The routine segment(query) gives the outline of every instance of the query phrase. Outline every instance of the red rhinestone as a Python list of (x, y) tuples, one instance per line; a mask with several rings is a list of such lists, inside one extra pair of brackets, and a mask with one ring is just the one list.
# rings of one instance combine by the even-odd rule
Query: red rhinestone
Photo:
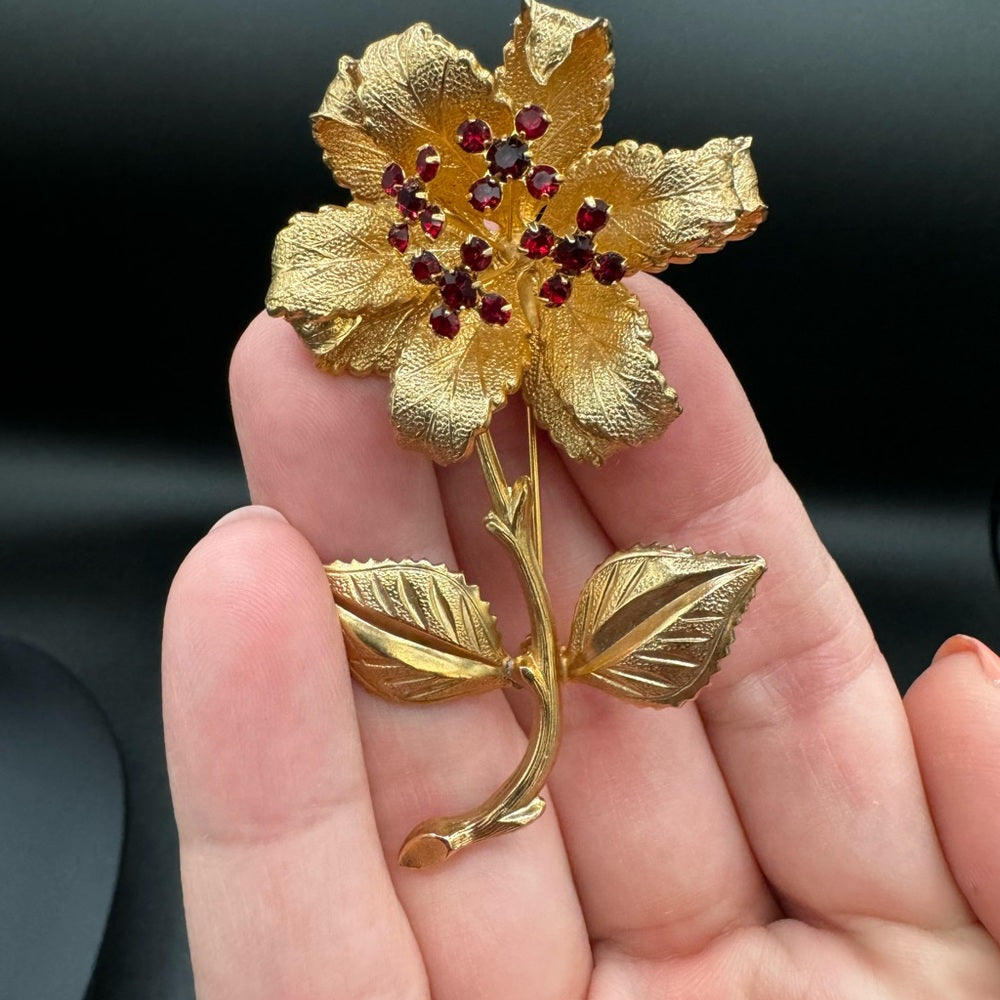
[(555, 168), (548, 165), (539, 165), (532, 168), (527, 177), (526, 184), (529, 194), (538, 199), (553, 197), (559, 190), (561, 179)]
[(419, 219), (422, 229), (430, 238), (435, 240), (439, 237), (445, 226), (445, 217), (441, 210), (438, 206), (432, 205), (424, 209), (420, 214)]
[(431, 311), (429, 321), (433, 331), (438, 335), (452, 340), (459, 331), (461, 323), (458, 315), (443, 306), (439, 306)]
[(511, 318), (512, 308), (504, 297), (495, 293), (487, 293), (482, 296), (479, 308), (479, 312), (484, 321), (493, 325), (506, 325)]
[(410, 266), (413, 277), (422, 284), (432, 284), (435, 278), (442, 273), (443, 268), (436, 256), (429, 251), (424, 251), (412, 258)]
[(388, 243), (401, 254), (405, 252), (409, 245), (409, 231), (406, 223), (400, 223), (393, 225), (390, 229), (388, 235)]
[(570, 297), (572, 290), (572, 281), (562, 273), (555, 273), (540, 286), (539, 295), (546, 300), (550, 306), (555, 307), (563, 305)]
[(467, 153), (480, 153), (486, 149), (492, 138), (492, 133), (488, 124), (480, 118), (463, 121), (458, 127), (456, 137), (457, 144)]
[(535, 104), (527, 104), (517, 114), (515, 120), (516, 130), (530, 140), (537, 139), (545, 133), (550, 123), (550, 118), (540, 106)]
[(485, 177), (478, 180), (469, 188), (469, 201), (474, 208), (481, 212), (498, 207), (502, 197), (502, 189), (499, 183), (493, 177)]
[(531, 160), (527, 142), (516, 135), (496, 140), (485, 155), (490, 165), (490, 172), (504, 181), (520, 179), (525, 173), (530, 165)]
[(475, 306), (477, 294), (472, 277), (468, 272), (462, 269), (445, 272), (440, 281), (441, 295), (446, 305), (455, 310), (465, 307), (470, 308)]
[(619, 253), (611, 251), (597, 255), (593, 264), (593, 272), (595, 280), (604, 285), (609, 285), (620, 281), (625, 276), (627, 269), (625, 258)]
[(609, 214), (609, 205), (602, 200), (588, 196), (579, 209), (576, 217), (578, 229), (584, 232), (594, 233), (604, 228), (607, 223)]
[(426, 206), (427, 198), (420, 181), (416, 179), (409, 179), (401, 186), (397, 194), (397, 205), (404, 216), (414, 220)]
[(404, 173), (401, 167), (395, 163), (391, 163), (386, 167), (382, 176), (381, 183), (382, 188), (386, 195), (393, 196), (397, 194), (405, 179)]
[(434, 146), (428, 144), (421, 147), (418, 151), (416, 161), (416, 171), (422, 181), (429, 182), (433, 180), (437, 174), (440, 166), (440, 157)]
[(461, 246), (461, 252), (462, 260), (469, 269), (477, 272), (485, 270), (492, 264), (493, 256), (492, 246), (485, 240), (476, 236), (469, 236)]
[(593, 239), (587, 234), (577, 234), (572, 236), (561, 239), (553, 252), (552, 256), (566, 274), (578, 274), (590, 267), (594, 258)]
[(548, 255), (555, 243), (555, 234), (549, 227), (538, 223), (531, 223), (524, 232), (520, 241), (520, 246), (530, 259), (539, 259)]

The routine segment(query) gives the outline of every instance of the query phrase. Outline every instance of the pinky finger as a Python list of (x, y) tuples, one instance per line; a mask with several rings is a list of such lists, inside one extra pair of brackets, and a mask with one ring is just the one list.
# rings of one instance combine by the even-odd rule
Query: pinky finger
[(932, 664), (907, 692), (905, 703), (928, 800), (946, 858), (960, 888), (981, 923), (996, 941), (1000, 941), (1000, 746), (1000, 658), (980, 641), (958, 634), (941, 646)]

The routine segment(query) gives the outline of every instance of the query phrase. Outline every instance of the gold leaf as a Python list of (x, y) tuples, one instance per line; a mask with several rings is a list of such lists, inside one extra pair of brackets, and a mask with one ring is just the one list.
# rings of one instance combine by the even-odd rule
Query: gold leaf
[(569, 676), (621, 697), (657, 706), (682, 704), (706, 684), (729, 649), (735, 628), (754, 593), (755, 584), (767, 566), (760, 557), (695, 552), (655, 546), (615, 554), (597, 569), (582, 592), (576, 609), (567, 655)]
[(426, 292), (413, 280), (406, 260), (388, 246), (386, 239), (389, 228), (398, 218), (393, 204), (387, 201), (374, 206), (363, 202), (353, 202), (346, 207), (324, 206), (316, 213), (297, 213), (277, 236), (272, 257), (273, 274), (265, 305), (269, 313), (294, 318), (321, 318), (333, 315), (353, 315), (417, 298)]
[(293, 325), (315, 354), (317, 367), (334, 374), (348, 372), (353, 375), (388, 374), (395, 366), (405, 343), (412, 336), (417, 325), (426, 325), (431, 305), (424, 300), (394, 305), (358, 316), (335, 317), (324, 320), (292, 320)]
[(368, 690), (390, 700), (424, 702), (439, 701), (496, 689), (510, 684), (504, 666), (506, 658), (490, 607), (480, 598), (478, 589), (444, 567), (409, 560), (401, 562), (332, 563), (325, 568), (336, 601), (353, 674)]
[(393, 387), (390, 400), (391, 414), (402, 444), (424, 452), (439, 464), (451, 464), (465, 457), (471, 449), (476, 435), (487, 427), (494, 411), (505, 403), (507, 396), (517, 389), (529, 358), (527, 331), (523, 318), (516, 311), (506, 326), (488, 325), (474, 310), (462, 310), (460, 331), (453, 340), (436, 336), (428, 327), (413, 337), (405, 347), (393, 376)]
[(675, 391), (667, 385), (658, 368), (658, 359), (649, 346), (651, 338), (647, 315), (634, 295), (621, 285), (603, 286), (584, 278), (576, 279), (570, 299), (560, 308), (542, 310), (541, 344), (535, 348), (524, 392), (540, 423), (573, 458), (585, 458), (598, 464), (612, 451), (623, 444), (638, 445), (659, 435), (680, 412)]
[(696, 150), (671, 150), (665, 153), (652, 144), (640, 145), (631, 140), (594, 150), (569, 167), (558, 195), (549, 207), (545, 222), (558, 232), (572, 230), (577, 209), (587, 195), (604, 200), (612, 207), (607, 225), (599, 234), (599, 249), (623, 254), (630, 270), (660, 271), (671, 262), (689, 261), (697, 254), (719, 250), (729, 239), (742, 239), (751, 234), (767, 212), (757, 193), (756, 176), (748, 150), (751, 139), (715, 139)]
[(324, 149), (324, 161), (340, 185), (351, 190), (355, 198), (375, 201), (384, 197), (380, 179), (390, 159), (364, 130), (364, 110), (356, 89), (361, 77), (358, 61), (344, 55), (340, 60), (337, 74), (329, 86), (318, 111), (312, 115), (313, 133), (317, 143)]
[(545, 134), (531, 143), (535, 163), (548, 163), (563, 171), (600, 138), (602, 121), (608, 109), (613, 82), (613, 58), (608, 22), (603, 18), (586, 18), (531, 0), (524, 0), (521, 13), (515, 21), (513, 37), (504, 48), (504, 63), (496, 72), (498, 94), (506, 99), (514, 114), (525, 104), (538, 104), (550, 114), (552, 121)]

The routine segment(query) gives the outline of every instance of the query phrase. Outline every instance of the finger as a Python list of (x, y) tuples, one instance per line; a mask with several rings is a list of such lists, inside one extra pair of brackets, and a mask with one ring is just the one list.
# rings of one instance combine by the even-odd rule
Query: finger
[[(606, 941), (638, 958), (690, 954), (733, 927), (767, 923), (778, 913), (749, 848), (696, 709), (661, 713), (640, 712), (581, 685), (563, 686), (563, 740), (550, 782), (592, 942)], [(567, 471), (546, 439), (540, 445), (545, 574), (561, 635), (567, 635), (572, 612), (586, 579), (611, 550), (607, 537), (588, 510)], [(497, 544), (483, 529), (482, 517), (489, 504), (479, 471), (469, 462), (439, 474), (453, 541), (461, 563), (488, 595), (499, 594), (496, 609), (505, 634), (518, 641), (528, 628), (523, 602)], [(526, 430), (523, 408), (515, 404), (494, 420), (493, 434), (510, 480), (526, 465)]]
[(686, 412), (663, 438), (611, 460), (603, 470), (573, 466), (572, 472), (588, 503), (619, 549), (652, 539), (691, 547), (764, 555), (770, 567), (740, 629), (733, 652), (697, 704), (761, 868), (789, 911), (834, 922), (858, 913), (925, 924), (960, 918), (965, 907), (943, 860), (928, 815), (906, 721), (897, 690), (852, 593), (815, 534), (796, 495), (773, 462), (748, 403), (732, 371), (703, 326), (677, 296), (656, 280), (640, 277), (635, 283), (649, 312), (663, 371), (677, 388)]
[[(459, 854), (440, 868), (419, 872), (398, 869), (394, 858), (410, 828), (429, 816), (454, 814), (486, 799), (513, 770), (524, 748), (524, 736), (502, 696), (495, 694), (435, 706), (391, 704), (364, 693), (356, 703), (376, 817), (394, 882), (422, 949), (435, 998), (527, 995), (562, 998), (581, 991), (589, 972), (590, 950), (553, 810), (523, 832)], [(235, 418), (254, 499), (282, 509), (326, 559), (422, 557), (455, 567), (432, 465), (395, 444), (388, 416), (384, 381), (334, 378), (317, 370), (305, 348), (286, 323), (263, 319), (252, 325), (233, 358), (232, 389)], [(497, 948), (498, 928), (503, 928), (503, 948)]]
[(1000, 658), (982, 643), (966, 636), (955, 636), (942, 646), (929, 669), (912, 686), (905, 697), (905, 704), (934, 822), (951, 869), (974, 913), (996, 941), (1000, 941), (1000, 812), (1000, 754)]
[(329, 591), (314, 553), (301, 536), (268, 509), (246, 508), (207, 536), (192, 552), (177, 575), (168, 601), (164, 631), (163, 692), (166, 750), (180, 841), (182, 878), (192, 960), (200, 1000), (309, 997), (429, 996), (425, 970), (407, 919), (393, 889), (377, 839), (341, 639), (329, 615)]

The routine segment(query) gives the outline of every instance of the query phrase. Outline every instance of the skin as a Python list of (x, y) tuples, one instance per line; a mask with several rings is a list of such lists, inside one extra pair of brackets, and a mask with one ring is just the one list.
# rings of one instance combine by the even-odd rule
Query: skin
[[(542, 439), (545, 569), (564, 636), (578, 592), (595, 565), (613, 550), (653, 541), (765, 555), (770, 565), (722, 669), (694, 703), (660, 712), (641, 710), (578, 684), (564, 689), (565, 735), (541, 820), (422, 872), (395, 867), (397, 846), (416, 820), (476, 805), (502, 781), (520, 755), (531, 706), (499, 693), (432, 707), (389, 705), (352, 685), (320, 560), (421, 557), (462, 569), (490, 600), (511, 649), (528, 630), (514, 571), (481, 525), (489, 503), (475, 460), (444, 470), (397, 446), (386, 413), (386, 382), (324, 375), (285, 322), (258, 316), (236, 348), (231, 373), (233, 408), (254, 504), (228, 515), (195, 547), (176, 575), (166, 611), (163, 669), (165, 728), (191, 948), (199, 1000), (390, 1000), (471, 998), (721, 1000), (959, 1000), (1000, 996), (1000, 659), (974, 638), (952, 637), (902, 701), (860, 608), (772, 457), (735, 376), (696, 316), (664, 285), (642, 275), (633, 282), (649, 312), (663, 368), (686, 410), (662, 439), (614, 458), (602, 470), (569, 463)], [(524, 414), (513, 404), (494, 419), (494, 434), (509, 479), (524, 469)]]

